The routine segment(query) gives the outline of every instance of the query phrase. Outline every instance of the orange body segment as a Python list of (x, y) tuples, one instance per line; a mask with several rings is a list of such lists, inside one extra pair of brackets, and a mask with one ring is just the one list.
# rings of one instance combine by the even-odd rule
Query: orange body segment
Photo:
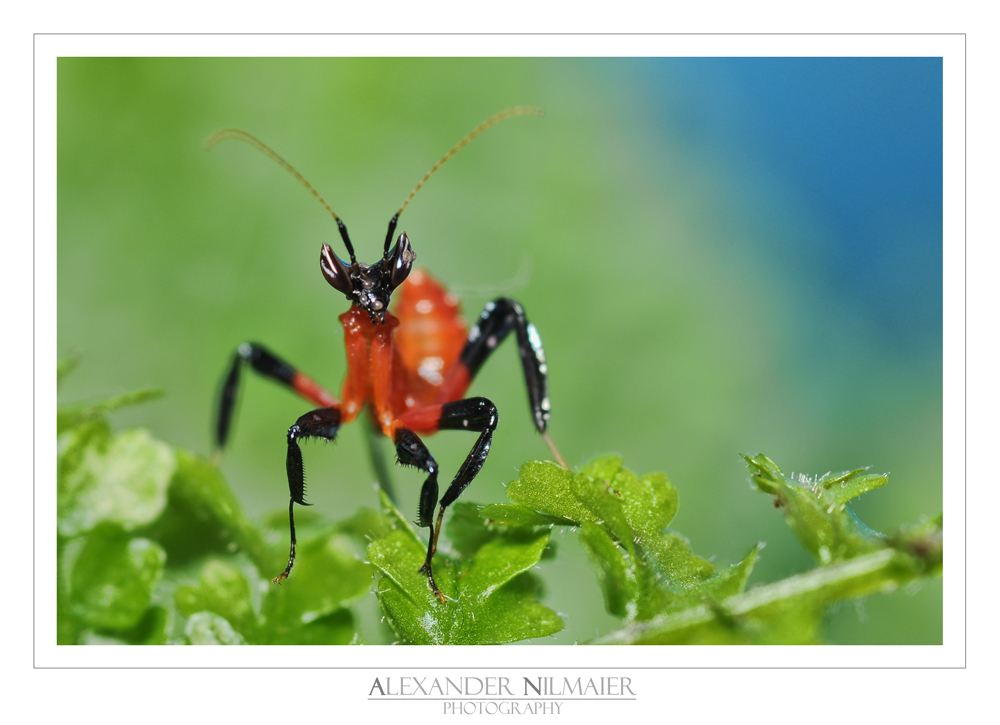
[(377, 421), (385, 434), (392, 436), (394, 414), (391, 397), (392, 387), (393, 331), (400, 323), (392, 314), (386, 314), (384, 325), (376, 325), (372, 323), (367, 313), (354, 306), (338, 317), (343, 326), (348, 369), (342, 386), (341, 423), (347, 423), (356, 418), (366, 403), (370, 403)]
[(441, 403), (457, 399), (468, 386), (469, 374), (459, 360), (468, 333), (457, 300), (424, 271), (412, 272), (397, 292), (395, 314), (386, 313), (383, 325), (372, 324), (368, 313), (353, 307), (339, 317), (344, 333), (348, 368), (342, 390), (342, 424), (352, 421), (367, 403), (383, 433), (392, 439), (399, 424), (421, 433), (436, 432)]
[(457, 299), (423, 270), (414, 270), (397, 292), (394, 311), (401, 323), (394, 337), (404, 374), (402, 410), (441, 402), (440, 391), (456, 364), (467, 339), (468, 332)]

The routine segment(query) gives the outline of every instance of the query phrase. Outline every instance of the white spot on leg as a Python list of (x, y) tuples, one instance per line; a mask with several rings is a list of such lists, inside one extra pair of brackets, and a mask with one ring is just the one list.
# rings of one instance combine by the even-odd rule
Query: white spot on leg
[(527, 330), (529, 343), (539, 360), (539, 361), (544, 362), (544, 354), (542, 344), (539, 333), (533, 323), (528, 323)]

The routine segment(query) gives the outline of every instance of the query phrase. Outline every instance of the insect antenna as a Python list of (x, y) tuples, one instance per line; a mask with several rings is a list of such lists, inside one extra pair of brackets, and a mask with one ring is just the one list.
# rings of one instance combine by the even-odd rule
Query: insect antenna
[(392, 239), (399, 217), (416, 194), (434, 173), (446, 162), (470, 142), (492, 126), (504, 120), (515, 116), (526, 115), (542, 116), (543, 112), (538, 108), (527, 106), (516, 106), (501, 111), (490, 117), (481, 123), (463, 138), (435, 163), (419, 182), (390, 220), (384, 246), (384, 257), (388, 257), (389, 250)]
[(301, 173), (268, 146), (252, 135), (239, 129), (227, 128), (213, 133), (205, 142), (205, 147), (210, 150), (220, 142), (227, 139), (234, 139), (242, 141), (254, 147), (275, 161), (284, 168), (302, 184), (322, 205), (329, 213), (337, 223), (339, 232), (346, 247), (353, 266), (358, 265), (352, 243), (349, 238), (346, 226), (323, 198)]

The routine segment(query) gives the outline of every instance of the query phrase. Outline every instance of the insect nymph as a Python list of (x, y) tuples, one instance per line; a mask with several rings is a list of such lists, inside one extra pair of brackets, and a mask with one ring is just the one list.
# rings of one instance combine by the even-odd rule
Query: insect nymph
[[(366, 408), (375, 428), (393, 441), (399, 464), (418, 468), (426, 474), (419, 500), (417, 524), (430, 530), (427, 555), (420, 572), (425, 573), (432, 591), (442, 602), (446, 599), (434, 582), (432, 564), (445, 511), (478, 475), (487, 457), (499, 417), (494, 404), (484, 397), (463, 397), (482, 364), (511, 332), (515, 332), (534, 424), (560, 463), (565, 465), (546, 431), (550, 413), (547, 386), (547, 369), (540, 337), (519, 303), (504, 296), (489, 303), (469, 331), (460, 317), (456, 300), (424, 271), (412, 269), (416, 256), (405, 231), (393, 241), (399, 217), (421, 186), (455, 153), (490, 126), (515, 115), (541, 115), (537, 109), (522, 106), (505, 110), (484, 121), (443, 156), (425, 175), (390, 220), (381, 259), (370, 265), (358, 262), (345, 225), (304, 177), (274, 151), (247, 133), (233, 129), (220, 130), (207, 141), (208, 148), (227, 138), (243, 140), (272, 158), (298, 179), (320, 202), (335, 220), (350, 261), (341, 260), (327, 243), (321, 246), (320, 269), (327, 282), (351, 302), (349, 310), (338, 317), (343, 327), (348, 366), (339, 400), (310, 378), (257, 343), (240, 344), (223, 383), (217, 407), (216, 446), (220, 451), (227, 441), (242, 368), (246, 366), (287, 387), (318, 407), (302, 416), (288, 429), (286, 467), (290, 494), (289, 515), (291, 542), (287, 568), (273, 580), (278, 583), (287, 578), (295, 563), (294, 504), (306, 505), (303, 460), (299, 442), (311, 438), (334, 439), (341, 425), (350, 422)], [(439, 500), (439, 466), (419, 436), (447, 429), (478, 433), (474, 446)], [(393, 312), (388, 308), (395, 292)]]

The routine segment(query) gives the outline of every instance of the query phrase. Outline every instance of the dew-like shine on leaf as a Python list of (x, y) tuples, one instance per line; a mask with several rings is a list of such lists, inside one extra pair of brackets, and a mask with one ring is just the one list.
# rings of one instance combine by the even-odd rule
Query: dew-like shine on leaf
[(150, 603), (153, 589), (160, 577), (165, 560), (165, 554), (159, 546), (146, 539), (134, 538), (117, 523), (102, 523), (91, 530), (83, 541), (81, 548), (71, 562), (69, 573), (69, 604), (75, 617), (90, 627), (106, 630), (127, 630), (139, 622)]
[[(645, 620), (667, 611), (685, 606), (690, 602), (721, 597), (742, 589), (756, 558), (756, 550), (740, 564), (717, 573), (709, 562), (692, 554), (686, 539), (666, 529), (678, 511), (678, 493), (664, 474), (652, 473), (639, 477), (625, 467), (621, 456), (607, 456), (591, 461), (574, 474), (553, 464), (535, 463), (523, 465), (518, 480), (507, 485), (508, 496), (521, 508), (539, 507), (546, 516), (581, 527), (581, 541), (597, 570), (608, 611), (628, 621)], [(554, 489), (557, 495), (547, 498)]]
[(146, 430), (134, 429), (112, 435), (104, 421), (91, 421), (65, 434), (60, 444), (58, 487), (58, 525), (61, 536), (73, 536), (87, 531), (102, 521), (116, 522), (128, 531), (153, 521), (166, 505), (167, 487), (175, 468), (174, 454), (170, 447), (153, 439)]
[(245, 576), (236, 568), (222, 561), (211, 560), (203, 567), (198, 585), (179, 586), (175, 594), (175, 600), (178, 610), (186, 616), (190, 617), (199, 612), (210, 612), (224, 619), (247, 641), (254, 641), (257, 634), (257, 617), (252, 605), (250, 585)]
[(473, 518), (474, 506), (458, 507), (459, 522), (450, 529), (459, 535), (458, 550), (465, 555), (458, 559), (446, 555), (441, 544), (434, 560), (435, 581), (448, 600), (442, 604), (431, 592), (426, 576), (419, 572), (426, 554), (426, 546), (392, 506), (388, 499), (382, 498), (388, 515), (397, 525), (390, 534), (371, 543), (368, 548), (369, 561), (380, 571), (376, 591), (387, 620), (402, 642), (417, 644), (478, 644), (501, 643), (550, 635), (564, 626), (559, 616), (537, 601), (540, 594), (538, 581), (528, 572), (540, 559), (549, 539), (548, 529), (506, 532), (499, 528), (491, 531), (485, 520)]

